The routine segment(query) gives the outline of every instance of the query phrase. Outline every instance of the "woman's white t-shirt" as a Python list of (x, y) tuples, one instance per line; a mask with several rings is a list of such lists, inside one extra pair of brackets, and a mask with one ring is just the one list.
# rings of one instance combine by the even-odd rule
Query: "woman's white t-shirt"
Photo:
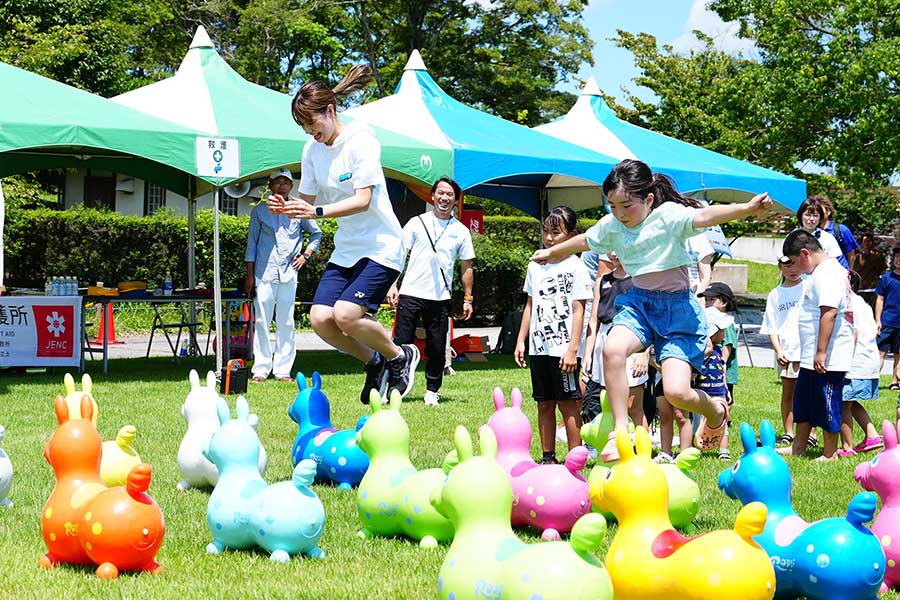
[(329, 261), (341, 267), (351, 267), (363, 258), (368, 258), (379, 264), (399, 271), (403, 270), (406, 253), (402, 238), (402, 230), (392, 208), (381, 163), (381, 147), (370, 127), (362, 122), (354, 121), (346, 125), (331, 146), (310, 139), (303, 148), (299, 193), (316, 196), (316, 205), (331, 204), (354, 196), (356, 189), (374, 186), (370, 206), (364, 212), (336, 218), (338, 228), (334, 238), (334, 248)]
[(851, 298), (853, 310), (853, 324), (857, 334), (856, 343), (850, 369), (846, 375), (846, 379), (878, 379), (880, 375), (880, 354), (876, 344), (877, 332), (877, 327), (871, 307), (858, 294), (853, 294)]
[[(529, 355), (533, 356), (542, 355), (561, 357), (567, 350), (573, 334), (574, 302), (578, 300), (584, 301), (593, 297), (590, 274), (581, 260), (575, 256), (570, 256), (558, 263), (550, 263), (542, 265), (535, 262), (529, 262), (523, 290), (531, 297), (530, 343)], [(581, 334), (581, 329), (576, 333)]]
[(784, 353), (790, 361), (795, 362), (800, 361), (801, 351), (798, 324), (798, 318), (803, 288), (802, 281), (796, 285), (789, 287), (781, 285), (771, 290), (767, 298), (765, 313), (759, 333), (765, 335), (777, 335), (779, 343)]

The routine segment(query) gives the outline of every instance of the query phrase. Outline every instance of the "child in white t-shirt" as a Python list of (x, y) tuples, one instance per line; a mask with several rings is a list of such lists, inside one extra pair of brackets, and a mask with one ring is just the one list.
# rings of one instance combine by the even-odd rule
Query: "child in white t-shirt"
[[(868, 452), (883, 447), (883, 442), (862, 402), (879, 398), (880, 357), (876, 342), (877, 334), (877, 327), (871, 307), (857, 293), (860, 283), (860, 277), (856, 272), (850, 271), (850, 283), (853, 293), (851, 297), (854, 318), (853, 325), (856, 335), (856, 343), (850, 368), (846, 375), (843, 392), (841, 437), (843, 447), (837, 451), (838, 456), (847, 457), (864, 452)], [(865, 435), (865, 440), (853, 446), (853, 419), (859, 424)]]
[[(580, 445), (580, 409), (581, 389), (579, 384), (580, 360), (579, 352), (585, 301), (593, 296), (589, 271), (578, 257), (568, 256), (541, 264), (529, 262), (524, 288), (528, 296), (523, 315), (514, 356), (518, 365), (525, 368), (525, 343), (529, 343), (529, 357), (533, 395), (538, 404), (538, 425), (543, 453), (541, 463), (556, 463), (555, 444), (556, 421), (555, 416), (558, 406), (566, 429), (569, 450)], [(558, 206), (551, 210), (544, 222), (542, 236), (545, 248), (549, 248), (570, 238), (577, 234), (577, 218), (573, 210), (566, 206)]]
[(765, 313), (759, 333), (764, 335), (768, 335), (775, 354), (776, 365), (782, 382), (781, 405), (781, 414), (785, 433), (779, 439), (779, 443), (786, 446), (793, 444), (794, 436), (793, 405), (794, 390), (800, 366), (800, 344), (798, 328), (798, 319), (803, 283), (802, 274), (798, 266), (788, 257), (782, 256), (777, 260), (782, 277), (782, 284), (770, 291), (767, 299)]

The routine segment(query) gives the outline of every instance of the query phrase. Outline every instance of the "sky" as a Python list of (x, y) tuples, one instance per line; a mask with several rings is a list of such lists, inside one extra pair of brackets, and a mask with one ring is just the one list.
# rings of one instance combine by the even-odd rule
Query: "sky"
[[(752, 54), (752, 44), (736, 37), (737, 23), (725, 23), (713, 12), (706, 10), (705, 6), (708, 0), (592, 0), (583, 13), (584, 23), (594, 42), (594, 67), (586, 66), (576, 76), (583, 81), (592, 74), (604, 92), (613, 96), (621, 103), (625, 103), (626, 94), (620, 88), (625, 86), (642, 98), (649, 99), (653, 97), (649, 90), (637, 88), (631, 79), (639, 74), (634, 66), (632, 53), (618, 48), (609, 39), (615, 37), (617, 28), (634, 33), (645, 32), (656, 36), (658, 45), (670, 44), (679, 52), (688, 52), (699, 44), (691, 32), (696, 28), (713, 37), (718, 48), (735, 53), (741, 51)], [(579, 92), (579, 84), (574, 80), (560, 87), (566, 91)]]

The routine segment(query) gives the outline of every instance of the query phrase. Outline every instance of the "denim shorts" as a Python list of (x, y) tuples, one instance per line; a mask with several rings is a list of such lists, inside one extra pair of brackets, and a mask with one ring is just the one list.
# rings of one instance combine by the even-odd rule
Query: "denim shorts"
[(655, 349), (656, 359), (660, 364), (667, 358), (675, 358), (688, 363), (699, 372), (704, 360), (707, 343), (707, 324), (705, 315), (691, 289), (674, 292), (653, 291), (634, 287), (627, 292), (618, 296), (615, 301), (616, 314), (613, 320), (613, 327), (623, 325), (636, 335), (645, 348), (653, 345)]
[(842, 395), (843, 401), (847, 402), (852, 401), (862, 401), (878, 399), (880, 395), (879, 388), (879, 378), (872, 379), (845, 379)]
[(836, 433), (840, 431), (841, 421), (841, 406), (845, 372), (829, 372), (821, 373), (801, 367), (795, 387), (793, 403), (794, 423), (808, 422), (813, 427), (820, 427), (830, 433)]
[(316, 290), (312, 304), (333, 307), (340, 300), (364, 306), (372, 311), (377, 311), (380, 305), (384, 301), (391, 286), (397, 279), (401, 273), (365, 257), (351, 267), (342, 267), (330, 262), (327, 265)]
[(890, 352), (893, 354), (900, 354), (900, 328), (884, 325), (881, 329), (880, 333), (877, 338), (876, 343), (880, 352)]

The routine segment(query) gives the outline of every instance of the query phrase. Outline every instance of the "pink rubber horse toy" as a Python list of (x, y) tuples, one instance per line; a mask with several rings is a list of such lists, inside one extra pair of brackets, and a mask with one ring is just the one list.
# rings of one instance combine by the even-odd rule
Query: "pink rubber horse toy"
[(541, 465), (535, 462), (530, 453), (532, 434), (531, 422), (521, 409), (523, 401), (522, 395), (518, 387), (513, 389), (510, 396), (511, 406), (507, 407), (503, 391), (498, 386), (493, 392), (494, 412), (487, 424), (494, 432), (498, 442), (497, 461), (510, 477), (514, 495), (511, 522), (513, 526), (526, 525), (542, 531), (542, 539), (547, 540), (560, 539), (560, 533), (569, 533), (577, 519), (591, 511), (588, 484), (579, 472), (586, 464), (588, 457), (587, 449), (582, 446), (572, 449), (568, 454), (564, 465)]
[(869, 462), (860, 463), (855, 469), (854, 477), (865, 490), (876, 492), (882, 501), (882, 506), (870, 530), (881, 543), (887, 560), (887, 567), (880, 593), (885, 593), (891, 588), (900, 585), (900, 446), (898, 446), (898, 435), (900, 429), (895, 428), (890, 421), (885, 420), (882, 425), (884, 449)]

